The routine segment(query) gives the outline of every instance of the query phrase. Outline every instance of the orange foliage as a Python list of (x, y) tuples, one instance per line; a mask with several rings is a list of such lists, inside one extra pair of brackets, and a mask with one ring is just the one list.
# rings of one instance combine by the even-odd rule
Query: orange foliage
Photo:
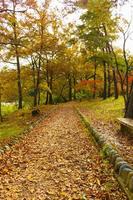
[[(83, 90), (87, 90), (93, 92), (94, 90), (94, 80), (83, 80), (79, 82), (76, 86), (76, 90), (78, 91)], [(102, 81), (100, 80), (95, 80), (96, 88), (96, 89), (100, 89), (101, 87), (101, 85)]]
[(133, 79), (133, 76), (129, 76), (128, 78), (128, 82), (131, 83), (132, 83)]

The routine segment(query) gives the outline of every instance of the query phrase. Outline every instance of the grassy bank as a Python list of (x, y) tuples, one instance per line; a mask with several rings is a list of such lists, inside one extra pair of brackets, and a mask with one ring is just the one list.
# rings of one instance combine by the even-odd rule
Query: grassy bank
[[(28, 108), (25, 108), (21, 110), (16, 110), (18, 109), (14, 106), (7, 106), (3, 107), (3, 122), (0, 123), (0, 144), (3, 144), (5, 140), (6, 143), (8, 139), (9, 140), (13, 137), (19, 137), (20, 134), (34, 122), (38, 119), (39, 116), (33, 117), (32, 116), (31, 112), (32, 110)], [(41, 114), (45, 114), (46, 113), (50, 110), (51, 106), (42, 106), (40, 107), (41, 111)]]
[(114, 98), (109, 98), (105, 100), (98, 99), (94, 100), (86, 101), (80, 103), (79, 106), (82, 108), (87, 109), (91, 111), (96, 114), (97, 119), (101, 119), (105, 121), (111, 121), (109, 120), (113, 121), (117, 119), (115, 118), (122, 117), (124, 114), (124, 110), (123, 112), (124, 106), (124, 102), (123, 97), (119, 97), (116, 101)]

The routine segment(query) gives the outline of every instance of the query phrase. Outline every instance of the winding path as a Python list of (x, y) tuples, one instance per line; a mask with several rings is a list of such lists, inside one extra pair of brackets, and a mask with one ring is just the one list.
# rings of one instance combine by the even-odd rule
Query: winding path
[(125, 195), (120, 188), (116, 180), (114, 179), (111, 167), (102, 161), (97, 150), (75, 111), (70, 103), (58, 107), (58, 109), (43, 121), (22, 139), (4, 154), (0, 158), (0, 200), (77, 200), (122, 200), (127, 199)]

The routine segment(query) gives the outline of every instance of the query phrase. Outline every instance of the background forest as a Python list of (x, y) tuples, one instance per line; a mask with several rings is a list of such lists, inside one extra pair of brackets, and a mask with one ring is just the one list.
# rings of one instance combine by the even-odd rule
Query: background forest
[[(54, 2), (49, 0), (44, 2), (32, 0), (4, 0), (0, 2), (0, 58), (1, 62), (0, 81), (0, 114), (2, 119), (2, 112), (1, 110), (3, 105), (9, 103), (21, 109), (26, 106), (35, 107), (41, 104), (56, 104), (62, 102), (100, 97), (104, 99), (113, 96), (116, 100), (120, 94), (123, 96), (126, 108), (132, 91), (132, 67), (133, 57), (126, 50), (126, 43), (131, 34), (130, 28), (131, 23), (117, 14), (117, 5), (122, 6), (123, 2), (119, 2), (111, 0), (69, 1), (64, 1), (62, 8), (62, 14), (60, 15), (58, 10), (53, 9)], [(80, 21), (75, 14), (76, 23), (64, 23), (65, 19), (78, 11), (80, 12)], [(120, 33), (123, 35), (123, 48), (121, 49), (115, 47), (114, 45)]]

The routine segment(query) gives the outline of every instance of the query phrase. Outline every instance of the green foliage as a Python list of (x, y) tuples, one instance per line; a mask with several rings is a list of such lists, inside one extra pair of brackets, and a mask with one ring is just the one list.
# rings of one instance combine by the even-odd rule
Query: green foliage
[(29, 91), (29, 95), (33, 97), (36, 95), (36, 90), (32, 89)]
[(81, 100), (90, 98), (91, 97), (91, 93), (90, 95), (87, 91), (81, 90), (81, 91), (76, 93), (76, 99), (81, 101)]
[(17, 106), (13, 104), (4, 104), (6, 105), (2, 105), (2, 111), (3, 115), (7, 115), (12, 113), (16, 111), (17, 110)]

